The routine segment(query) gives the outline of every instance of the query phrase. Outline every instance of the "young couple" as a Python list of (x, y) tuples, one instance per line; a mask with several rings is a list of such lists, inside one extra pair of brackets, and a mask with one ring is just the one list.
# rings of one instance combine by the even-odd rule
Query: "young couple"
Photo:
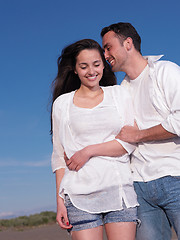
[[(103, 50), (98, 43), (90, 39), (81, 40), (64, 48), (58, 60), (58, 74), (53, 83), (52, 116), (52, 131), (53, 141), (52, 168), (56, 175), (57, 203), (57, 222), (61, 227), (70, 231), (73, 240), (102, 240), (102, 227), (104, 224), (108, 240), (131, 240), (136, 239), (141, 240), (160, 239), (171, 240), (171, 225), (180, 237), (180, 137), (180, 97), (180, 69), (175, 63), (164, 61), (158, 61), (161, 56), (144, 58), (140, 51), (141, 39), (134, 27), (128, 23), (117, 23), (104, 28), (101, 33)], [(116, 85), (116, 79), (113, 72), (122, 71), (127, 74), (121, 86)], [(140, 219), (141, 225), (136, 228)]]

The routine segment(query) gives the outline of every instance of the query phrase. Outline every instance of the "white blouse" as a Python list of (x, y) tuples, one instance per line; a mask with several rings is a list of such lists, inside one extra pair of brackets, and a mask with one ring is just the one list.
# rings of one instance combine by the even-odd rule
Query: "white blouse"
[[(133, 182), (130, 167), (130, 159), (128, 154), (118, 157), (103, 157), (105, 156), (92, 157), (78, 172), (69, 170), (65, 164), (63, 155), (65, 150), (68, 159), (77, 151), (89, 145), (110, 141), (115, 139), (123, 125), (133, 125), (134, 121), (132, 103), (128, 93), (123, 87), (116, 85), (117, 86), (103, 87), (104, 95), (103, 101), (95, 107), (90, 109), (77, 107), (73, 104), (74, 91), (70, 93), (62, 95), (56, 99), (53, 105), (53, 142), (52, 165), (53, 172), (61, 168), (65, 168), (65, 173), (60, 186), (60, 197), (64, 194), (68, 194), (73, 204), (80, 209), (92, 213), (98, 213), (118, 210), (122, 210), (123, 201), (127, 207), (134, 207), (138, 205), (136, 195), (133, 186)], [(133, 145), (117, 140), (126, 149), (129, 154), (136, 148)]]

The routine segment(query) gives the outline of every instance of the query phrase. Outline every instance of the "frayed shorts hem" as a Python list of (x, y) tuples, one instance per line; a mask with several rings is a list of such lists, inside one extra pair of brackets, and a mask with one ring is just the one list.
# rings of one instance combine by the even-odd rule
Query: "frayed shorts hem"
[(67, 209), (68, 217), (70, 223), (73, 227), (67, 231), (69, 232), (74, 231), (79, 231), (87, 229), (95, 228), (109, 223), (126, 222), (133, 222), (138, 225), (137, 226), (141, 223), (140, 222), (137, 216), (137, 207), (127, 208), (125, 207), (121, 210), (113, 211), (102, 213), (97, 213), (93, 214), (79, 209), (74, 206), (71, 201), (68, 195), (65, 195), (65, 205)]

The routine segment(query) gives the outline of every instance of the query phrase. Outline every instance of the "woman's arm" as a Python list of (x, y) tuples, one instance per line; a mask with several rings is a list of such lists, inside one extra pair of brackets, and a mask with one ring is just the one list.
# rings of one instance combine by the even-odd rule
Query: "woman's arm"
[[(73, 170), (77, 171), (92, 157), (98, 156), (102, 156), (115, 157), (122, 156), (127, 153), (130, 155), (135, 149), (136, 146), (125, 142), (119, 139), (114, 139), (114, 140), (107, 142), (92, 145), (88, 146), (81, 150), (77, 152), (69, 159), (65, 156), (65, 159), (67, 167), (71, 170)], [(113, 94), (117, 108), (117, 110), (121, 116), (123, 124), (126, 125), (133, 125), (134, 121), (134, 113), (132, 101), (131, 97), (125, 89), (119, 86), (117, 86), (113, 88)], [(128, 109), (124, 107), (124, 106), (128, 106)]]
[(68, 229), (72, 228), (72, 225), (69, 224), (69, 221), (67, 215), (67, 210), (64, 204), (64, 199), (59, 196), (59, 192), (60, 184), (64, 175), (65, 169), (61, 168), (61, 169), (56, 170), (56, 191), (57, 207), (57, 214), (56, 219), (60, 227), (64, 229)]
[(105, 156), (116, 157), (121, 156), (127, 153), (127, 152), (123, 146), (116, 140), (113, 140), (111, 141), (98, 144), (90, 145), (78, 151), (69, 159), (65, 156), (65, 160), (68, 168), (71, 170), (73, 170), (78, 171), (91, 157), (100, 156)]
[(52, 118), (53, 138), (52, 137), (53, 143), (53, 150), (51, 162), (53, 172), (56, 174), (56, 192), (57, 210), (57, 214), (56, 219), (60, 227), (64, 229), (68, 229), (72, 227), (73, 226), (69, 225), (69, 221), (67, 216), (67, 212), (66, 208), (64, 204), (64, 199), (59, 196), (59, 191), (61, 182), (64, 175), (65, 170), (64, 151), (64, 150), (60, 142), (59, 135), (59, 131), (60, 123), (58, 118), (59, 114), (57, 111), (56, 107), (57, 106), (53, 105)]

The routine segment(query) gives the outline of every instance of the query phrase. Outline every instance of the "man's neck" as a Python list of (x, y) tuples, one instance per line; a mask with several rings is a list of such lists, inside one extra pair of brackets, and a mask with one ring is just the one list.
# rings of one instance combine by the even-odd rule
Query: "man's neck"
[(131, 80), (133, 80), (137, 78), (145, 68), (146, 67), (148, 63), (146, 59), (145, 60), (141, 54), (137, 54), (133, 56), (132, 56), (129, 64), (126, 70), (126, 73)]

